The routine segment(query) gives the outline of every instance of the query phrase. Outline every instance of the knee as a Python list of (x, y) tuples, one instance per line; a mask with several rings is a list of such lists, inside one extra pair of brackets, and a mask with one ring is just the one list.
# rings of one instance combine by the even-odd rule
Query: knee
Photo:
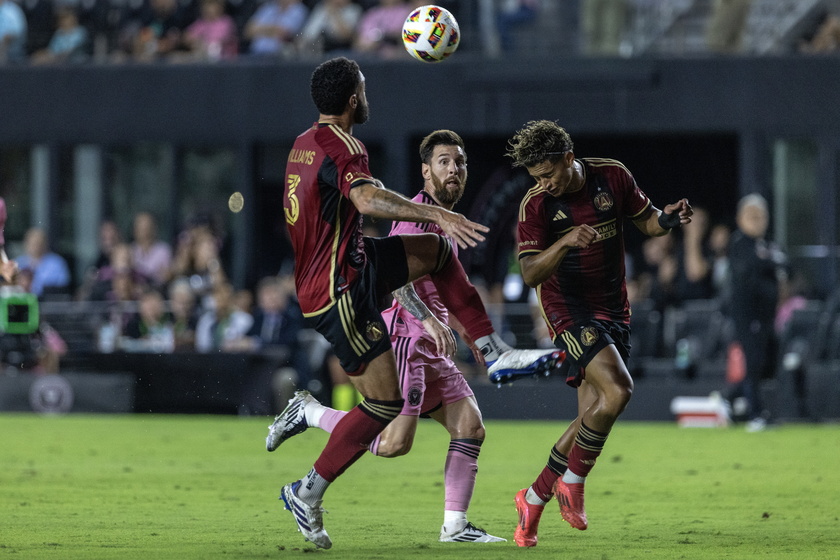
[(454, 431), (451, 435), (452, 439), (470, 439), (484, 441), (486, 434), (483, 424), (479, 423)]
[(631, 399), (634, 386), (632, 380), (629, 378), (627, 383), (617, 384), (610, 387), (608, 391), (604, 394), (604, 408), (616, 417), (622, 413)]
[(406, 455), (412, 449), (413, 440), (405, 438), (387, 439), (381, 439), (377, 449), (377, 456), (388, 458), (392, 458)]

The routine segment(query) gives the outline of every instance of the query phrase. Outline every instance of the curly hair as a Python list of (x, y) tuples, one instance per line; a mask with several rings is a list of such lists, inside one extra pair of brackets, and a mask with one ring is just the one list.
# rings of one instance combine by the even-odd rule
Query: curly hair
[(357, 92), (358, 87), (362, 80), (361, 72), (358, 63), (343, 56), (325, 61), (316, 68), (311, 77), (311, 96), (319, 112), (325, 115), (338, 115), (342, 114), (350, 97)]
[(531, 167), (539, 164), (547, 160), (553, 163), (560, 160), (566, 152), (573, 151), (573, 143), (569, 134), (554, 121), (542, 120), (528, 121), (523, 128), (517, 131), (513, 137), (508, 142), (505, 156), (512, 158), (514, 167)]
[(439, 145), (450, 146), (458, 146), (465, 151), (465, 146), (461, 137), (456, 133), (450, 130), (442, 129), (436, 130), (427, 135), (421, 142), (419, 150), (420, 157), (422, 162), (428, 164), (430, 160), (435, 147)]

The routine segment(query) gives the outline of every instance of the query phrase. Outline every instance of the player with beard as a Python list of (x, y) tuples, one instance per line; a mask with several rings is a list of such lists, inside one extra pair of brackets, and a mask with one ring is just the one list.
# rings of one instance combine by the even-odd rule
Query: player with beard
[[(323, 334), (364, 400), (337, 422), (325, 447), (306, 477), (284, 486), (280, 495), (306, 539), (321, 548), (331, 548), (331, 541), (323, 526), (321, 501), (328, 486), (362, 455), (372, 442), (404, 408), (395, 355), (380, 311), (389, 305), (391, 292), (429, 274), (443, 302), (481, 352), (491, 377), (532, 375), (556, 369), (562, 361), (562, 351), (510, 349), (495, 331), (475, 288), (469, 281), (446, 235), (462, 248), (475, 246), (489, 229), (441, 206), (419, 203), (387, 189), (369, 173), (367, 148), (351, 134), (354, 125), (364, 123), (369, 115), (364, 78), (356, 62), (340, 56), (320, 64), (312, 74), (311, 95), (320, 115), (317, 121), (297, 138), (287, 159), (284, 212), (295, 256), (295, 282), (298, 299), (307, 325)], [(433, 233), (372, 238), (362, 236), (363, 215), (381, 219), (436, 224), (446, 236)], [(285, 439), (307, 428), (301, 401), (296, 399), (275, 419), (266, 442), (270, 452)], [(436, 347), (443, 354), (454, 352), (455, 342), (450, 329), (433, 329)], [(419, 302), (412, 289), (405, 296)]]
[[(444, 520), (439, 539), (443, 542), (501, 542), (506, 540), (491, 535), (469, 522), (466, 515), (475, 485), (478, 455), (486, 435), (481, 414), (474, 395), (463, 374), (441, 346), (451, 332), (447, 326), (449, 315), (430, 277), (425, 276), (393, 292), (396, 300), (383, 314), (396, 355), (404, 404), (401, 412), (369, 446), (371, 453), (383, 457), (395, 457), (407, 454), (412, 447), (420, 415), (429, 416), (441, 424), (451, 435), (444, 470), (445, 502)], [(467, 178), (467, 159), (462, 138), (450, 130), (437, 130), (425, 137), (420, 146), (424, 187), (412, 200), (419, 203), (435, 205), (451, 210), (463, 195)], [(323, 406), (307, 391), (299, 391), (294, 398), (303, 407), (306, 427), (315, 427), (331, 432), (347, 412)], [(450, 238), (434, 223), (410, 222), (394, 222), (390, 235), (433, 233)], [(469, 340), (462, 327), (453, 322), (460, 335)], [(471, 343), (474, 354), (480, 360), (478, 349)], [(420, 301), (410, 294), (415, 289)]]

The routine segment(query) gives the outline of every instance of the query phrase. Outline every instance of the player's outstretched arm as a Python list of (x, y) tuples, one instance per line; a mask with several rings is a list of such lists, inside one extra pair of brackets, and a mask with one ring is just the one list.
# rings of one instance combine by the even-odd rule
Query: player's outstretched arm
[(687, 199), (683, 198), (675, 203), (667, 205), (661, 211), (652, 206), (653, 210), (646, 219), (635, 222), (638, 229), (648, 236), (661, 236), (666, 234), (672, 229), (690, 223), (693, 210)]
[(353, 188), (350, 192), (350, 199), (361, 213), (376, 218), (403, 221), (428, 222), (436, 223), (444, 232), (452, 237), (461, 248), (473, 247), (486, 238), (481, 234), (490, 231), (486, 226), (471, 221), (461, 214), (453, 212), (437, 206), (413, 202), (399, 193), (384, 188), (378, 179), (375, 183), (364, 183)]

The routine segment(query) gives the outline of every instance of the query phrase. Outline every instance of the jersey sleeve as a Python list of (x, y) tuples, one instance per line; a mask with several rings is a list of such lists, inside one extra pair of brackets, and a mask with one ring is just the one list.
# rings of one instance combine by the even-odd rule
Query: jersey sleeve
[(330, 125), (319, 130), (320, 140), (327, 150), (327, 155), (332, 159), (335, 166), (337, 188), (344, 196), (349, 198), (349, 194), (352, 188), (364, 183), (372, 183), (374, 179), (369, 169), (368, 153), (365, 146), (358, 140), (335, 125)]
[(528, 192), (521, 202), (518, 219), (517, 237), (518, 241), (518, 257), (521, 258), (528, 255), (539, 253), (548, 247), (546, 235), (548, 228), (545, 222), (543, 203), (544, 199), (543, 190), (536, 187)]
[(624, 214), (633, 220), (638, 220), (646, 218), (651, 209), (651, 201), (644, 192), (640, 189), (631, 173), (622, 164), (620, 175), (620, 179), (618, 182), (623, 191), (623, 197), (625, 201), (624, 208)]

